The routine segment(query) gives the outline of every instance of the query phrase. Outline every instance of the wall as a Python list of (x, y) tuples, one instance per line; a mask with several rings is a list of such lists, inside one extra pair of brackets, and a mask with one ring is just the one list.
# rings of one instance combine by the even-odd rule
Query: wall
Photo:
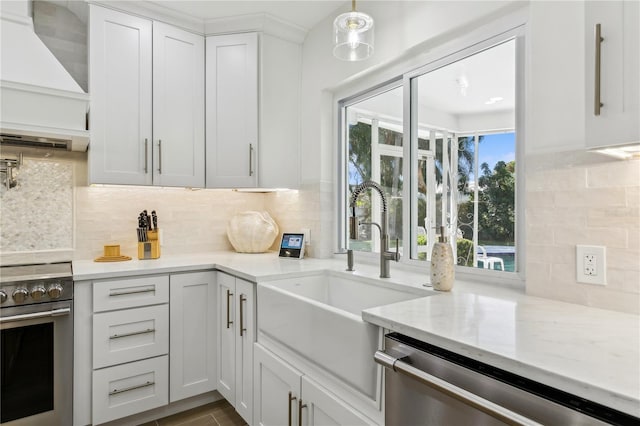
[[(302, 183), (320, 190), (318, 197), (323, 200), (332, 200), (335, 188), (337, 148), (335, 130), (334, 96), (338, 93), (353, 94), (385, 80), (379, 75), (394, 76), (407, 69), (393, 69), (398, 60), (423, 66), (424, 56), (445, 42), (460, 37), (489, 20), (503, 15), (517, 8), (523, 7), (524, 3), (507, 1), (411, 2), (358, 2), (358, 9), (370, 13), (376, 22), (375, 37), (376, 41), (375, 54), (369, 59), (359, 62), (345, 62), (335, 59), (332, 55), (331, 33), (334, 15), (329, 16), (309, 31), (303, 46), (301, 129), (303, 145), (301, 151)], [(323, 236), (321, 248), (315, 252), (318, 257), (331, 256), (335, 250), (334, 202), (322, 202), (320, 211), (307, 211), (309, 220), (319, 223), (319, 228), (316, 232)], [(372, 73), (378, 73), (378, 80), (373, 83), (370, 77)]]
[[(524, 11), (527, 22), (525, 53), (526, 84), (524, 89), (526, 138), (524, 171), (525, 187), (525, 205), (526, 287), (529, 294), (609, 309), (638, 313), (640, 299), (639, 204), (640, 161), (610, 161), (585, 152), (584, 87), (584, 2), (448, 2), (445, 7), (442, 2), (364, 2), (358, 2), (358, 8), (371, 14), (376, 21), (376, 51), (373, 57), (362, 62), (344, 63), (331, 58), (331, 16), (311, 30), (303, 46), (302, 133), (306, 137), (302, 148), (303, 182), (320, 184), (320, 197), (335, 202), (336, 140), (335, 100), (368, 88), (392, 76), (425, 63), (425, 58), (435, 55), (442, 45), (453, 39), (464, 37), (468, 29), (502, 19), (507, 13)], [(579, 243), (607, 246), (608, 283), (605, 288), (575, 283), (575, 245)], [(320, 211), (306, 211), (320, 225), (324, 248), (318, 256), (330, 256), (334, 245), (323, 240), (335, 237), (333, 203), (320, 203)]]
[[(265, 210), (267, 194), (238, 192), (230, 190), (193, 190), (182, 188), (166, 188), (123, 186), (87, 186), (87, 165), (86, 154), (10, 148), (1, 150), (3, 157), (15, 155), (19, 151), (25, 152), (25, 164), (18, 173), (18, 186), (8, 191), (1, 190), (0, 219), (2, 235), (0, 242), (0, 263), (7, 264), (94, 258), (102, 255), (104, 244), (120, 244), (122, 254), (135, 257), (137, 252), (137, 215), (143, 210), (156, 210), (163, 236), (162, 253), (166, 255), (233, 249), (226, 236), (226, 226), (231, 217), (238, 212), (249, 210)], [(298, 191), (282, 192), (282, 197), (294, 200)], [(292, 209), (287, 208), (279, 220), (286, 220)], [(40, 234), (42, 241), (35, 239)], [(75, 249), (71, 245), (75, 238)]]
[[(570, 151), (562, 153), (532, 155), (527, 157), (527, 198), (526, 217), (527, 233), (526, 256), (527, 277), (526, 288), (528, 294), (597, 307), (640, 314), (640, 160), (621, 161), (582, 151)], [(576, 244), (606, 246), (607, 287), (576, 283)]]

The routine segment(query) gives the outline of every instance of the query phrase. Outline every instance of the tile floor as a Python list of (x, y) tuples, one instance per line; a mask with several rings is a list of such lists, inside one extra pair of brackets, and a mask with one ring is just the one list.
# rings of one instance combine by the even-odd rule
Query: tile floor
[(226, 400), (225, 399), (173, 415), (140, 425), (141, 426), (246, 426), (246, 423), (235, 410)]

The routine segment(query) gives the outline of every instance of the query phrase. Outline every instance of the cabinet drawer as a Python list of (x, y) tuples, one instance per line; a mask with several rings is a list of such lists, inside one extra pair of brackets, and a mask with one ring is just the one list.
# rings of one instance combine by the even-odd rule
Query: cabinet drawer
[(98, 312), (151, 305), (156, 304), (167, 303), (169, 298), (169, 277), (165, 275), (117, 280), (94, 281), (93, 286), (93, 304), (94, 312)]
[(168, 304), (155, 306), (94, 314), (93, 321), (93, 368), (95, 369), (151, 357), (167, 354), (169, 341), (168, 310)]
[(93, 424), (98, 424), (124, 417), (168, 404), (168, 356), (163, 356), (94, 371), (93, 376)]

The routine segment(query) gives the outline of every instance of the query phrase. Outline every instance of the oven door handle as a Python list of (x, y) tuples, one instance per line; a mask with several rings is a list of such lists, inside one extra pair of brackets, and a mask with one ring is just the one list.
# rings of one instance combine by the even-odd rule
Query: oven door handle
[(71, 308), (60, 308), (58, 309), (54, 309), (47, 311), (16, 315), (5, 317), (0, 318), (0, 323), (11, 322), (23, 321), (41, 318), (50, 317), (54, 317), (66, 315), (70, 314)]
[(409, 357), (397, 358), (382, 351), (377, 351), (374, 356), (375, 362), (394, 372), (402, 374), (425, 385), (456, 399), (485, 413), (509, 425), (529, 426), (540, 425), (540, 423), (519, 414), (454, 385), (444, 380), (427, 373), (401, 360)]

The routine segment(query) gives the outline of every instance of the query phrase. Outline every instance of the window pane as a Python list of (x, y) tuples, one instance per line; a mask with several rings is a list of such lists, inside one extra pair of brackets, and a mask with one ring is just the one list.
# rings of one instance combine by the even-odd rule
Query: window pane
[[(349, 185), (347, 205), (356, 186), (367, 180), (371, 180), (381, 185), (387, 201), (387, 215), (390, 246), (395, 249), (396, 237), (402, 247), (402, 207), (402, 186), (403, 182), (402, 171), (403, 142), (402, 125), (402, 87), (398, 87), (349, 106), (345, 109), (348, 122), (348, 164), (347, 169)], [(382, 202), (380, 196), (374, 191), (368, 190), (360, 195), (356, 203), (356, 213), (360, 222), (375, 223), (382, 226)], [(358, 230), (358, 239), (349, 239), (349, 248), (360, 251), (380, 251), (380, 234), (376, 226), (369, 224), (361, 224)]]
[(457, 259), (457, 265), (515, 271), (515, 41), (511, 40), (412, 79), (412, 92), (417, 94), (411, 105), (416, 111), (417, 123), (410, 123), (418, 153), (413, 169), (417, 171), (412, 181), (414, 198), (417, 229), (410, 231), (416, 246), (414, 258), (429, 261), (433, 243), (437, 240), (438, 230), (443, 225)]

